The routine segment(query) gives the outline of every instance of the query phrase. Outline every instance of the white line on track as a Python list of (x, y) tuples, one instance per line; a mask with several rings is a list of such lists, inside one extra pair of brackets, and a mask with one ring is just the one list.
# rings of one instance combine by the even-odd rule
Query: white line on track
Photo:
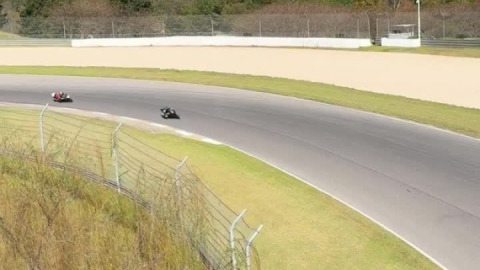
[(54, 108), (52, 109), (55, 110), (55, 109), (59, 108), (63, 110), (77, 111), (81, 111), (78, 109), (72, 108), (58, 107), (51, 107), (50, 109)]
[(133, 118), (122, 116), (121, 117), (122, 119), (130, 121), (139, 121), (141, 120)]
[(150, 125), (161, 128), (171, 128), (168, 126), (156, 123), (151, 122)]
[(107, 116), (111, 115), (111, 114), (100, 112), (92, 112), (99, 115)]
[(203, 138), (202, 141), (208, 143), (215, 145), (221, 145), (224, 144), (220, 142), (209, 138)]
[(447, 268), (439, 262), (418, 247), (414, 244), (409, 241), (396, 233), (384, 225), (380, 222), (355, 207), (344, 201), (324, 190), (318, 187), (317, 187), (298, 176), (287, 171), (269, 162), (257, 157), (254, 155), (237, 148), (233, 146), (228, 144), (223, 144), (233, 149), (251, 157), (261, 161), (278, 170), (294, 178), (315, 189), (329, 196), (354, 210), (375, 223), (384, 229), (400, 239), (412, 247), (420, 253), (429, 259), (442, 269), (447, 270)]
[(175, 132), (184, 136), (191, 136), (194, 134), (183, 130), (180, 130), (176, 129)]

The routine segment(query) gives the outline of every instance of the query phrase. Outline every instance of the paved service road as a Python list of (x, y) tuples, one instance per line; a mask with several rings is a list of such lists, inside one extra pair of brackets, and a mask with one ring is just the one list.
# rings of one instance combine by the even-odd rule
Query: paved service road
[[(53, 105), (105, 112), (162, 123), (210, 137), (245, 151), (300, 177), (318, 188), (331, 194), (382, 224), (423, 251), (449, 269), (480, 269), (480, 141), (463, 136), (403, 121), (314, 102), (266, 94), (222, 88), (173, 83), (113, 79), (0, 75), (0, 101), (43, 104), (51, 101), (50, 92), (62, 90), (71, 94), (74, 100), (72, 104)], [(160, 116), (159, 108), (166, 105), (176, 108), (182, 120), (163, 120)]]

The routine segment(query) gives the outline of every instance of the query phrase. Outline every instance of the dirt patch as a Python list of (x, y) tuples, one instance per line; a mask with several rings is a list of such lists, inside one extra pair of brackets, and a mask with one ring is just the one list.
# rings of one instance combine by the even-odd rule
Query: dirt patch
[(152, 68), (211, 71), (241, 74), (262, 75), (328, 83), (363, 90), (396, 95), (469, 107), (480, 108), (480, 59), (442, 56), (408, 54), (302, 49), (214, 47), (147, 47), (143, 48), (0, 48), (0, 65), (76, 66), (144, 67)]

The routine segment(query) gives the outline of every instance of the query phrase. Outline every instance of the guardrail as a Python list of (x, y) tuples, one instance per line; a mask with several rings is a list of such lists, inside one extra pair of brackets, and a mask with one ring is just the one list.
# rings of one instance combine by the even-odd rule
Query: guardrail
[[(480, 39), (422, 39), (421, 44), (421, 46), (434, 47), (459, 48), (479, 48), (480, 46)], [(387, 46), (383, 44), (382, 43), (381, 38), (377, 38), (376, 40), (375, 38), (374, 44), (378, 46)]]
[(470, 39), (472, 40), (465, 39), (461, 40), (461, 39), (456, 40), (446, 39), (422, 39), (422, 46), (443, 47), (463, 48), (476, 47), (480, 47), (480, 39)]
[(71, 45), (71, 40), (65, 39), (0, 39), (0, 47), (10, 47), (21, 46), (30, 47), (28, 46), (35, 47), (70, 47)]
[(38, 157), (39, 153), (49, 165), (59, 168), (68, 167), (90, 179), (109, 187), (130, 198), (162, 219), (167, 220), (174, 225), (175, 235), (184, 236), (199, 253), (210, 269), (260, 269), (260, 262), (258, 254), (252, 243), (261, 228), (255, 229), (249, 226), (243, 218), (245, 210), (239, 214), (232, 210), (203, 184), (187, 163), (187, 158), (181, 160), (173, 157), (152, 146), (149, 141), (142, 141), (142, 135), (137, 130), (94, 118), (87, 118), (48, 110), (48, 103), (42, 111), (33, 109), (22, 109), (7, 107), (0, 107), (0, 137), (2, 141), (0, 153), (9, 154), (16, 153), (23, 156)]

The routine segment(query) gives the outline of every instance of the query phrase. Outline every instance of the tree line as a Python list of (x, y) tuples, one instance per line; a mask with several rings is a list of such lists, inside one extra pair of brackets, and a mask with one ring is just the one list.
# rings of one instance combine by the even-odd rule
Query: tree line
[[(360, 14), (367, 15), (370, 25), (375, 25), (377, 18), (394, 17), (397, 12), (410, 11), (416, 11), (415, 0), (0, 0), (0, 29), (4, 26), (7, 31), (25, 36), (37, 37), (61, 37), (69, 33), (79, 33), (80, 38), (90, 35), (102, 35), (122, 31), (137, 35), (148, 33), (161, 33), (165, 35), (173, 35), (177, 33), (190, 34), (213, 31), (209, 19), (206, 23), (202, 17), (184, 19), (171, 15), (211, 15), (217, 22), (223, 20), (217, 15), (242, 14), (340, 14)], [(480, 11), (480, 0), (421, 0), (424, 10), (429, 9), (433, 15), (443, 20), (451, 20), (453, 26), (469, 24), (471, 28), (478, 27), (478, 15)], [(253, 22), (242, 17), (236, 20), (222, 22), (220, 27), (222, 31), (229, 31), (252, 32), (248, 29), (259, 28), (255, 25), (248, 25)], [(114, 22), (123, 21), (122, 27), (111, 26)], [(161, 21), (153, 18), (157, 17), (165, 17), (167, 14), (168, 18)], [(372, 28), (371, 35), (375, 36), (376, 29)], [(273, 22), (269, 24), (283, 24), (280, 22)], [(454, 30), (463, 34), (464, 30)], [(136, 20), (135, 17), (141, 17), (143, 20)], [(130, 21), (124, 18), (131, 17)]]
[[(334, 8), (341, 9), (386, 10), (411, 10), (415, 8), (415, 0), (0, 0), (0, 23), (5, 20), (7, 11), (16, 13), (21, 17), (51, 17), (55, 16), (70, 17), (107, 17), (114, 16), (121, 17), (175, 15), (213, 15), (256, 13), (260, 12), (271, 13), (279, 12), (283, 13), (287, 10), (292, 13), (304, 12), (311, 13), (312, 9), (319, 12), (323, 10), (330, 11)], [(425, 8), (449, 5), (480, 5), (480, 0), (422, 0), (422, 4)]]

